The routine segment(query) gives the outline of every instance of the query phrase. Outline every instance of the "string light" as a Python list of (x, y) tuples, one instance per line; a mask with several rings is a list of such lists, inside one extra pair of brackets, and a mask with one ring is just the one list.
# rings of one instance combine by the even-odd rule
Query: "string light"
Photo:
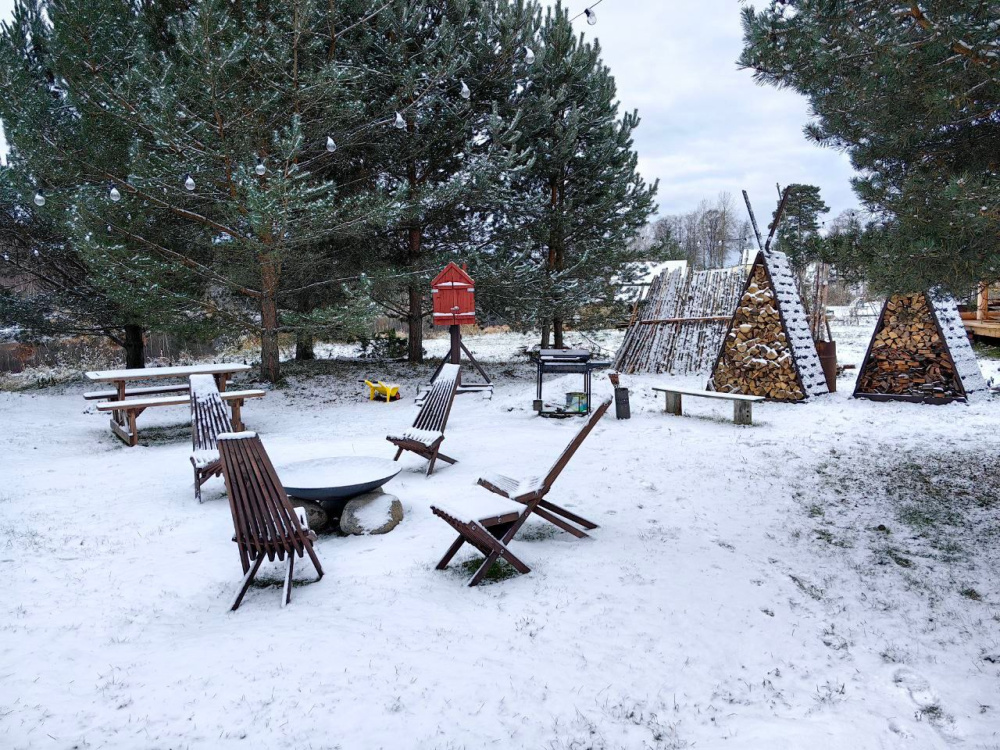
[(259, 176), (263, 176), (267, 170), (263, 160), (261, 157), (258, 157), (257, 162), (255, 169), (255, 173)]
[(35, 205), (39, 207), (43, 207), (46, 203), (46, 199), (41, 189), (38, 189), (33, 197), (33, 201)]
[(468, 86), (464, 80), (461, 80), (461, 89), (460, 94), (462, 98), (466, 100), (470, 99), (471, 95), (471, 91)]
[(395, 114), (394, 126), (398, 129), (405, 129), (407, 124), (401, 113), (398, 110)]
[(122, 196), (120, 192), (116, 186), (112, 186), (109, 192), (109, 197), (112, 202), (118, 202), (121, 200)]
[(326, 150), (331, 153), (335, 152), (337, 149), (337, 145), (332, 136), (327, 136), (326, 143)]
[(597, 22), (597, 16), (593, 9), (595, 7), (600, 4), (604, 0), (597, 0), (591, 4), (591, 5), (575, 16), (569, 19), (571, 23), (582, 16), (586, 16), (586, 18), (588, 25), (595, 25)]
[(535, 54), (531, 48), (527, 47), (524, 48), (525, 54), (524, 60), (526, 64), (530, 65), (535, 62)]
[(196, 184), (192, 176), (189, 173), (185, 175), (184, 183), (184, 187), (189, 191), (194, 191), (196, 187)]

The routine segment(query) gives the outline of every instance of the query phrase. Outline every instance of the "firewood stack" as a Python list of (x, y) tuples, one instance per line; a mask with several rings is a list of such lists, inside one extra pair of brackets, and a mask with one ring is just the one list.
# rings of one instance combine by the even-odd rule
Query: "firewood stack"
[(858, 378), (855, 395), (878, 395), (949, 399), (963, 398), (965, 394), (948, 347), (939, 330), (934, 314), (925, 294), (895, 295), (886, 303), (869, 351)]
[(716, 391), (761, 396), (780, 401), (799, 401), (806, 397), (778, 308), (775, 290), (762, 263), (756, 263), (735, 313), (714, 371), (711, 385)]

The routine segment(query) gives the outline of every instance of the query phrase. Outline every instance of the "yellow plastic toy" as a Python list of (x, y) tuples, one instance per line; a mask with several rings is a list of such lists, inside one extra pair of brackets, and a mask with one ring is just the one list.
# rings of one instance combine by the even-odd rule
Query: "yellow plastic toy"
[(370, 388), (369, 400), (375, 400), (376, 397), (381, 398), (384, 396), (387, 403), (395, 399), (399, 398), (399, 390), (400, 386), (397, 384), (388, 384), (381, 381), (372, 382), (368, 380), (364, 380), (365, 384)]

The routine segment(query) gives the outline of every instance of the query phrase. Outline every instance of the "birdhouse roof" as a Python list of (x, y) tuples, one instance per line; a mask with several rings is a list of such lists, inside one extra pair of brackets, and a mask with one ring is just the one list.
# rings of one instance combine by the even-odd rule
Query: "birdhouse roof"
[(471, 277), (461, 268), (453, 262), (450, 262), (438, 275), (432, 282), (432, 287), (473, 287), (474, 283)]

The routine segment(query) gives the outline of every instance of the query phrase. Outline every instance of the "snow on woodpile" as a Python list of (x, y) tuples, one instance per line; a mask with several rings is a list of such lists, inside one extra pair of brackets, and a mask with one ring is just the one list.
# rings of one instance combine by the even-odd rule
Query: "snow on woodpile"
[(803, 386), (809, 396), (821, 395), (829, 392), (806, 316), (787, 257), (784, 253), (773, 251), (767, 255), (765, 262), (774, 285), (779, 305), (779, 311), (783, 320)]
[(685, 268), (666, 269), (652, 280), (647, 296), (640, 304), (638, 313), (631, 322), (616, 358), (615, 368), (624, 373), (664, 373), (674, 375), (703, 374), (711, 368), (719, 348), (726, 325), (739, 297), (746, 275), (744, 265), (730, 268), (696, 271)]
[(774, 252), (767, 255), (758, 254), (722, 340), (708, 388), (722, 392), (761, 396), (778, 401), (799, 401), (811, 396), (829, 392), (790, 267), (783, 253)]

